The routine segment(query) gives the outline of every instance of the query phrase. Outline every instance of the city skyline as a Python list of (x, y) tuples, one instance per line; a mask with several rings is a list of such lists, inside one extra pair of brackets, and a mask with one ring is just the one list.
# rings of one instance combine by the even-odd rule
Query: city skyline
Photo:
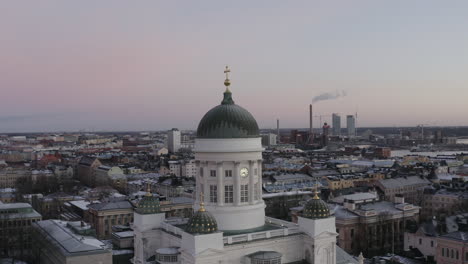
[[(277, 1), (265, 3), (220, 3), (213, 1), (198, 3), (159, 3), (144, 1), (137, 5), (122, 1), (77, 3), (54, 1), (41, 1), (41, 3), (7, 2), (0, 4), (1, 47), (0, 84), (3, 99), (0, 105), (0, 133), (91, 130), (107, 131), (162, 130), (173, 128), (194, 129), (206, 111), (220, 102), (222, 97), (225, 65), (230, 65), (233, 97), (236, 103), (250, 110), (262, 128), (274, 128), (278, 117), (282, 127), (308, 127), (308, 106), (314, 98), (323, 94), (344, 93), (332, 100), (321, 101), (314, 103), (314, 115), (329, 115), (324, 121), (331, 123), (331, 113), (338, 113), (343, 117), (358, 112), (357, 127), (415, 126), (419, 124), (442, 126), (468, 126), (465, 116), (468, 78), (463, 70), (468, 67), (468, 53), (464, 52), (468, 37), (465, 31), (468, 20), (464, 12), (468, 4), (463, 2), (442, 3), (417, 1), (409, 3), (401, 1), (379, 3), (368, 1), (334, 3), (300, 2), (293, 6)], [(317, 118), (313, 127), (321, 127)]]

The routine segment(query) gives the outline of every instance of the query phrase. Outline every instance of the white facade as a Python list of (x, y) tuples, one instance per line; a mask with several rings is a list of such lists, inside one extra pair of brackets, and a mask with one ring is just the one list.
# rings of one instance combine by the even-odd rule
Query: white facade
[[(196, 139), (195, 144), (195, 159), (199, 164), (200, 172), (197, 178), (197, 193), (204, 193), (204, 201), (206, 208), (216, 219), (220, 230), (239, 230), (256, 228), (264, 225), (265, 219), (265, 215), (264, 211), (265, 205), (261, 197), (262, 180), (261, 175), (262, 151), (261, 138), (233, 138), (231, 139)], [(199, 207), (199, 194), (196, 199), (195, 208)]]
[[(219, 231), (208, 234), (191, 234), (178, 227), (187, 220), (179, 219), (164, 220), (164, 214), (140, 215), (135, 212), (134, 222), (135, 238), (135, 263), (140, 264), (152, 256), (160, 257), (157, 252), (178, 252), (166, 258), (176, 260), (174, 263), (194, 264), (198, 263), (209, 264), (256, 263), (253, 256), (260, 252), (273, 252), (280, 255), (281, 264), (305, 260), (309, 263), (336, 264), (336, 237), (334, 216), (322, 219), (310, 219), (299, 217), (298, 224), (267, 217), (265, 217), (265, 205), (261, 197), (261, 176), (262, 150), (260, 138), (230, 138), (228, 139), (196, 139), (195, 157), (197, 168), (200, 172), (197, 176), (197, 191), (198, 195), (194, 206), (197, 210), (200, 206), (200, 196), (204, 199), (205, 208), (216, 220)], [(341, 262), (342, 263), (357, 263), (357, 261)]]
[(416, 248), (423, 254), (426, 259), (431, 256), (434, 257), (436, 256), (437, 244), (437, 236), (430, 236), (426, 235), (421, 231), (423, 230), (418, 230), (418, 232), (414, 233), (405, 232), (404, 235), (404, 251), (408, 251), (412, 248)]
[(173, 153), (178, 152), (181, 146), (181, 134), (179, 130), (175, 128), (174, 128), (169, 131), (168, 132), (167, 143), (169, 152)]
[(168, 165), (169, 167), (170, 173), (178, 177), (182, 176), (181, 175), (181, 165), (179, 161), (168, 161)]
[(198, 173), (198, 169), (199, 170), (196, 164), (195, 160), (188, 160), (190, 161), (185, 161), (182, 165), (182, 176), (185, 177), (197, 177)]
[[(335, 220), (333, 216), (328, 218), (315, 220), (300, 217), (298, 225), (288, 222), (271, 218), (266, 218), (266, 223), (277, 226), (276, 230), (259, 231), (235, 235), (226, 235), (221, 232), (197, 235), (189, 234), (177, 226), (179, 223), (164, 219), (164, 214), (142, 215), (135, 213), (134, 231), (135, 235), (135, 264), (147, 263), (144, 261), (154, 255), (157, 249), (166, 248), (178, 248), (177, 263), (188, 264), (192, 263), (215, 264), (252, 263), (248, 255), (263, 251), (273, 251), (281, 254), (281, 263), (287, 263), (304, 260), (312, 264), (336, 264), (336, 245)], [(341, 262), (342, 263), (358, 263), (357, 261)]]
[[(135, 213), (134, 231), (135, 235), (135, 264), (147, 263), (144, 261), (154, 255), (157, 249), (166, 248), (178, 248), (177, 263), (229, 264), (236, 263), (251, 263), (250, 255), (257, 252), (266, 251), (274, 251), (281, 254), (281, 263), (287, 263), (304, 260), (316, 264), (336, 264), (336, 247), (335, 218), (331, 217), (317, 220), (301, 218), (299, 225), (284, 221), (266, 217), (266, 224), (279, 227), (274, 230), (259, 231), (235, 235), (226, 235), (220, 232), (196, 235), (190, 234), (176, 226), (182, 222), (173, 222), (177, 220), (164, 220), (164, 214), (142, 215)], [(346, 263), (358, 263), (356, 262), (345, 262)]]
[(273, 146), (277, 144), (277, 135), (272, 133), (267, 133), (269, 134), (263, 134), (262, 137), (262, 145), (263, 145), (268, 147)]

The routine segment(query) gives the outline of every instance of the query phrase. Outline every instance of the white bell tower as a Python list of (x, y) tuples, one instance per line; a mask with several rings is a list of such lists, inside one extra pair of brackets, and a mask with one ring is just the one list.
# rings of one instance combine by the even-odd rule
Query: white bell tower
[[(219, 230), (242, 230), (260, 227), (265, 224), (265, 205), (262, 199), (262, 146), (257, 124), (254, 118), (248, 111), (234, 103), (230, 89), (229, 91), (230, 82), (228, 74), (230, 70), (226, 67), (226, 74), (224, 98), (221, 104), (215, 107), (205, 114), (199, 124), (195, 141), (195, 157), (199, 171), (197, 178), (197, 197), (200, 192), (204, 193), (204, 201), (206, 209), (216, 218)], [(200, 202), (198, 197), (195, 207), (198, 207)]]

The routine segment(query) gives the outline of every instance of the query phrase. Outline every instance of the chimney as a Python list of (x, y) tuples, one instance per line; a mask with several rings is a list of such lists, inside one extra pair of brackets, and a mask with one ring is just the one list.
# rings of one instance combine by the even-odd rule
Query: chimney
[(309, 144), (312, 144), (313, 142), (313, 107), (311, 103), (309, 106), (309, 137), (310, 141), (309, 139)]
[(280, 143), (280, 136), (279, 123), (279, 119), (277, 119), (277, 143)]
[(362, 252), (361, 252), (358, 257), (358, 263), (360, 264), (364, 264), (364, 258)]

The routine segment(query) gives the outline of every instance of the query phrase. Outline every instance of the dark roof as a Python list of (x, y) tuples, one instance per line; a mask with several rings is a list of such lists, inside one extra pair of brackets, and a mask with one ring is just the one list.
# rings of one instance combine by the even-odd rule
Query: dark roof
[(158, 198), (153, 196), (151, 193), (147, 193), (138, 204), (137, 208), (134, 210), (139, 214), (155, 214), (160, 213), (160, 203)]
[(88, 208), (93, 209), (99, 211), (109, 210), (124, 209), (129, 209), (133, 208), (133, 207), (129, 201), (119, 201), (115, 202), (111, 202), (101, 203), (92, 204), (88, 205)]
[(85, 156), (80, 159), (79, 164), (82, 165), (90, 166), (94, 163), (97, 158), (95, 157), (94, 157)]
[(316, 195), (316, 196), (308, 201), (304, 207), (303, 212), (303, 217), (311, 219), (317, 219), (330, 217), (330, 210), (326, 202), (322, 200)]
[(102, 248), (100, 246), (87, 243), (80, 238), (80, 236), (75, 235), (69, 230), (65, 228), (53, 220), (46, 220), (33, 223), (33, 227), (44, 236), (44, 238), (57, 247), (63, 254), (67, 256), (72, 255), (95, 254), (104, 253), (108, 253), (109, 251)]
[(453, 232), (442, 236), (440, 237), (456, 240), (461, 241), (468, 242), (468, 232), (464, 232), (458, 231), (459, 232)]
[(246, 138), (259, 137), (259, 130), (258, 125), (254, 117), (245, 109), (235, 104), (232, 98), (232, 94), (228, 89), (224, 94), (224, 98), (221, 104), (208, 111), (200, 121), (197, 131), (197, 138)]
[(341, 247), (337, 246), (336, 247), (336, 264), (357, 264), (358, 262), (357, 260), (342, 249)]
[(437, 222), (432, 220), (428, 220), (422, 224), (421, 228), (425, 235), (430, 236), (436, 236), (438, 235), (437, 228)]
[(186, 232), (194, 234), (207, 234), (217, 232), (217, 223), (214, 217), (208, 212), (203, 209), (201, 209), (195, 213), (189, 220), (185, 229)]

